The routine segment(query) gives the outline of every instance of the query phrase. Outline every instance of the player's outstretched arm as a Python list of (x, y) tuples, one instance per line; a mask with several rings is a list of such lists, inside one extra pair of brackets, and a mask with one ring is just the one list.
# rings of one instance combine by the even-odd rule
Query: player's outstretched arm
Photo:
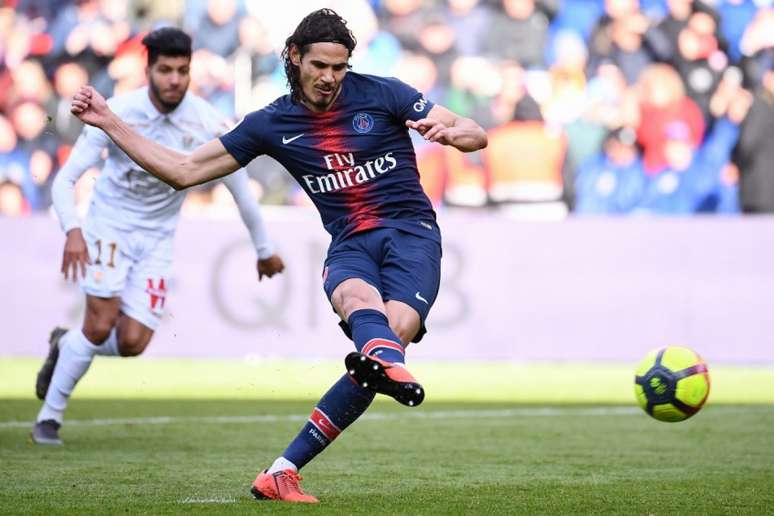
[(83, 130), (64, 165), (55, 176), (51, 189), (53, 205), (66, 236), (60, 269), (66, 280), (71, 278), (75, 282), (78, 278), (80, 268), (80, 276), (85, 277), (87, 264), (91, 264), (87, 245), (80, 228), (81, 224), (75, 200), (75, 187), (77, 182), (88, 169), (94, 166), (100, 161), (102, 152), (108, 142), (108, 138), (101, 132), (90, 127)]
[(426, 118), (415, 121), (411, 120), (406, 120), (406, 126), (419, 132), (426, 140), (452, 146), (463, 152), (471, 152), (485, 148), (488, 142), (486, 132), (472, 119), (459, 116), (441, 105), (436, 104), (432, 108)]
[(178, 190), (206, 182), (230, 174), (241, 167), (217, 138), (193, 150), (192, 154), (186, 155), (160, 145), (136, 132), (111, 111), (104, 98), (90, 86), (83, 86), (74, 97), (71, 106), (71, 112), (85, 123), (100, 128), (134, 161), (146, 171)]

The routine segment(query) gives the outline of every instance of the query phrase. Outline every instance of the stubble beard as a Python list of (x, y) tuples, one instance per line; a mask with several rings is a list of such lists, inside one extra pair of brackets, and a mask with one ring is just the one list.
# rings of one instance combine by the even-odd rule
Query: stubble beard
[(302, 89), (302, 94), (304, 102), (313, 107), (322, 111), (324, 111), (328, 109), (338, 97), (342, 86), (340, 82), (326, 101), (324, 96), (320, 101), (314, 101), (310, 99)]
[(151, 92), (153, 96), (162, 107), (168, 112), (170, 112), (177, 108), (185, 97), (185, 91), (179, 101), (173, 102), (165, 101), (161, 96), (160, 91), (158, 87), (152, 79), (149, 79), (149, 85)]

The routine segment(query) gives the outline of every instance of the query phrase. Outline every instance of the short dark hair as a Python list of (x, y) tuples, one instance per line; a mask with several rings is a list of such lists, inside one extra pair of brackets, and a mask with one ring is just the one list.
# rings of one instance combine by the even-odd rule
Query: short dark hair
[(293, 46), (297, 47), (302, 58), (312, 43), (327, 42), (339, 43), (348, 49), (348, 53), (350, 57), (357, 43), (354, 35), (347, 26), (347, 22), (332, 9), (325, 8), (313, 12), (306, 16), (299, 24), (292, 35), (287, 38), (281, 56), (283, 60), (288, 85), (291, 91), (291, 97), (294, 102), (300, 101), (302, 95), (298, 67), (290, 61), (290, 51)]
[(142, 44), (146, 47), (148, 55), (148, 66), (152, 66), (157, 60), (160, 55), (175, 57), (191, 57), (192, 53), (192, 41), (190, 36), (180, 29), (173, 27), (164, 27), (155, 30), (146, 35), (142, 40)]

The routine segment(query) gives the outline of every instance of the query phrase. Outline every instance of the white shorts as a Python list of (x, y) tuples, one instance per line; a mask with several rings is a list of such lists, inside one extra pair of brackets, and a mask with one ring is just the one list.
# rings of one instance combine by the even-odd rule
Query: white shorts
[(82, 291), (89, 295), (102, 298), (121, 297), (121, 312), (154, 330), (157, 328), (164, 311), (168, 279), (171, 268), (173, 248), (173, 240), (167, 235), (161, 236), (142, 230), (129, 231), (116, 229), (109, 222), (93, 217), (87, 217), (83, 230), (92, 264), (87, 266), (86, 277), (81, 279), (80, 284)]

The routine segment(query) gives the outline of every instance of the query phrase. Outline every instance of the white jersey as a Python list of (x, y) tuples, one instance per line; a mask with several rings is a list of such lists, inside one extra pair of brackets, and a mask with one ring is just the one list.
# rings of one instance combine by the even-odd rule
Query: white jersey
[[(57, 175), (52, 188), (53, 203), (64, 232), (81, 225), (75, 207), (73, 191), (75, 184), (84, 172), (99, 162), (106, 148), (107, 158), (94, 188), (87, 217), (108, 221), (116, 229), (128, 231), (140, 230), (162, 237), (174, 235), (186, 191), (177, 191), (140, 168), (100, 129), (87, 125), (75, 145), (67, 162)], [(108, 104), (117, 116), (142, 135), (166, 147), (186, 153), (226, 132), (229, 128), (218, 111), (201, 98), (189, 92), (173, 111), (166, 114), (160, 113), (152, 103), (147, 86), (131, 92), (109, 99)], [(274, 253), (266, 235), (257, 202), (249, 191), (247, 173), (242, 169), (222, 179), (234, 197), (260, 258), (265, 258)]]

